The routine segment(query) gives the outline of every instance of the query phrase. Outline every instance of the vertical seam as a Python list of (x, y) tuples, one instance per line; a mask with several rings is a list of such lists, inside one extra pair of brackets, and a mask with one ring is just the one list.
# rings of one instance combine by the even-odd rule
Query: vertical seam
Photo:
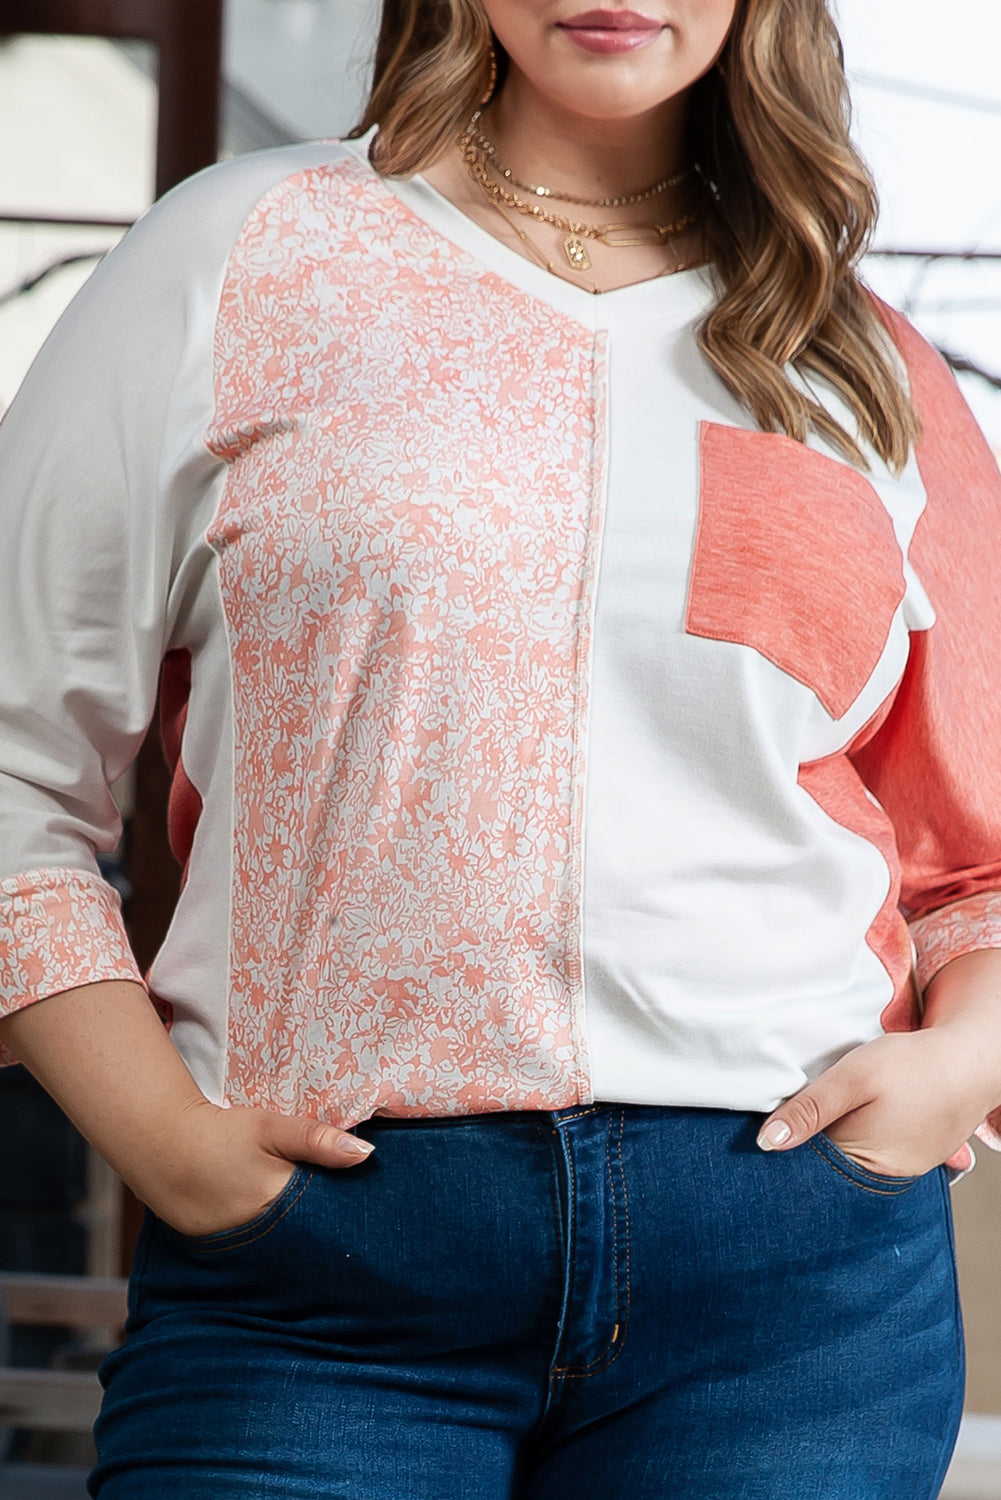
[(553, 1356), (549, 1372), (547, 1401), (543, 1415), (549, 1410), (552, 1398), (554, 1377), (562, 1373), (562, 1368), (558, 1363), (562, 1350), (566, 1343), (570, 1319), (573, 1282), (576, 1256), (576, 1235), (574, 1229), (576, 1209), (576, 1181), (572, 1147), (564, 1132), (554, 1130), (551, 1140), (558, 1184), (559, 1158), (556, 1154), (555, 1146), (558, 1141), (567, 1170), (567, 1196), (564, 1241), (564, 1285), (558, 1332)]
[[(625, 1319), (619, 1322), (620, 1337), (609, 1341), (604, 1350), (586, 1365), (578, 1366), (554, 1366), (551, 1373), (565, 1379), (581, 1379), (590, 1378), (604, 1371), (620, 1357), (625, 1343), (625, 1328), (627, 1324), (630, 1304), (628, 1262), (628, 1205), (626, 1201), (625, 1206), (627, 1233), (626, 1308)], [(612, 1204), (613, 1281), (615, 1288), (615, 1316), (619, 1320), (618, 1291), (618, 1207), (611, 1166), (610, 1146), (612, 1117), (610, 1113), (606, 1144), (606, 1159)], [(622, 1161), (621, 1149), (625, 1118), (625, 1112), (620, 1110), (619, 1154), (620, 1166)], [(624, 1172), (622, 1178), (623, 1192), (625, 1197)]]
[(619, 1254), (618, 1237), (619, 1223), (618, 1202), (615, 1185), (611, 1155), (612, 1121), (613, 1117), (610, 1112), (606, 1137), (606, 1169), (608, 1177), (612, 1217), (613, 1269), (613, 1294), (615, 1326), (619, 1323)]
[(622, 1325), (620, 1343), (624, 1344), (627, 1334), (631, 1309), (631, 1224), (627, 1184), (624, 1170), (623, 1151), (623, 1143), (625, 1120), (625, 1110), (620, 1110), (620, 1124), (618, 1142), (618, 1155), (625, 1221), (625, 1290), (626, 1294), (625, 1313)]
[(588, 750), (595, 613), (604, 528), (608, 435), (607, 331), (599, 330), (595, 335), (591, 356), (592, 460), (582, 563), (580, 624), (578, 628), (573, 707), (574, 741), (569, 837), (573, 911), (571, 925), (574, 949), (572, 973), (567, 979), (575, 1053), (575, 1089), (578, 1103), (590, 1103), (593, 1098), (589, 1037), (587, 1032), (584, 986), (584, 951), (585, 807), (589, 764)]
[(225, 1005), (219, 1041), (218, 1078), (219, 1100), (228, 1103), (232, 1098), (231, 1085), (233, 1072), (232, 1035), (234, 984), (234, 923), (235, 887), (239, 854), (237, 846), (238, 804), (237, 769), (237, 722), (235, 667), (235, 642), (223, 586), (220, 553), (208, 536), (223, 506), (231, 466), (227, 465), (216, 511), (204, 534), (206, 545), (211, 549), (215, 599), (222, 621), (226, 655), (226, 678), (229, 698), (228, 751), (229, 802), (226, 845), (227, 853), (226, 928)]

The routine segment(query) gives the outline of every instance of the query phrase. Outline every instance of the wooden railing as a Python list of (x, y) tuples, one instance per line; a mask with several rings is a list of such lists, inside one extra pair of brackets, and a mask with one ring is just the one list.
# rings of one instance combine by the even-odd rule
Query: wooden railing
[[(10, 1325), (55, 1325), (86, 1329), (101, 1328), (119, 1332), (126, 1316), (127, 1280), (119, 1278), (0, 1274), (0, 1313)], [(96, 1416), (102, 1392), (95, 1372), (38, 1370), (0, 1366), (0, 1425), (45, 1430), (89, 1431)]]

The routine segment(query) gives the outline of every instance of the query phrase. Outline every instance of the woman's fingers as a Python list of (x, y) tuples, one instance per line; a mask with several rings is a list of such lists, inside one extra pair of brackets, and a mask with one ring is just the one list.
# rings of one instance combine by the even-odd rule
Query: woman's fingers
[(984, 1118), (983, 1104), (995, 1096), (976, 1086), (982, 1070), (975, 1036), (942, 1024), (917, 1031), (885, 1034), (853, 1050), (777, 1108), (762, 1122), (757, 1143), (764, 1151), (784, 1151), (804, 1143), (821, 1130), (826, 1130), (840, 1149), (859, 1164), (875, 1172), (896, 1176), (917, 1175), (950, 1158)]
[(369, 1156), (374, 1148), (371, 1144), (347, 1132), (317, 1120), (305, 1117), (288, 1117), (277, 1114), (269, 1114), (262, 1129), (262, 1144), (266, 1150), (291, 1161), (304, 1161), (331, 1168), (341, 1168), (359, 1164)]
[(757, 1137), (757, 1145), (764, 1151), (790, 1149), (803, 1143), (829, 1125), (868, 1101), (869, 1093), (863, 1084), (866, 1071), (860, 1065), (856, 1053), (850, 1053), (779, 1107), (765, 1120)]

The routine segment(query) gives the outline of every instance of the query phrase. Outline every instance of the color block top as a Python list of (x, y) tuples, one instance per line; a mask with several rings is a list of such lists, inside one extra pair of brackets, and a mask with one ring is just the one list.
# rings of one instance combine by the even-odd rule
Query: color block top
[(0, 1013), (93, 980), (137, 977), (114, 894), (98, 875), (93, 853), (114, 847), (119, 824), (108, 786), (133, 759), (151, 716), (161, 663), (167, 748), (174, 767), (170, 836), (186, 872), (176, 917), (147, 981), (181, 1052), (209, 1099), (312, 1113), (346, 1126), (377, 1112), (432, 1115), (612, 1100), (769, 1110), (856, 1043), (918, 1023), (918, 987), (952, 956), (1001, 943), (1001, 587), (982, 540), (1001, 524), (1001, 475), (947, 368), (899, 316), (891, 317), (925, 429), (904, 475), (852, 467), (817, 438), (807, 446), (758, 430), (703, 362), (693, 332), (714, 294), (701, 270), (593, 297), (542, 272), (470, 221), (421, 180), (383, 181), (353, 142), (309, 144), (238, 159), (203, 173), (158, 203), (99, 268), (55, 330), (0, 427)]

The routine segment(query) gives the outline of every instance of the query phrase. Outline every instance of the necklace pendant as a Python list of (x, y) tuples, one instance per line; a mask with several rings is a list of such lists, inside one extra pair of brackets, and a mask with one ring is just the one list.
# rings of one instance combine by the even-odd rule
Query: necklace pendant
[(572, 232), (567, 234), (563, 242), (564, 249), (569, 266), (576, 271), (587, 271), (590, 267), (591, 263), (585, 243), (578, 234)]

